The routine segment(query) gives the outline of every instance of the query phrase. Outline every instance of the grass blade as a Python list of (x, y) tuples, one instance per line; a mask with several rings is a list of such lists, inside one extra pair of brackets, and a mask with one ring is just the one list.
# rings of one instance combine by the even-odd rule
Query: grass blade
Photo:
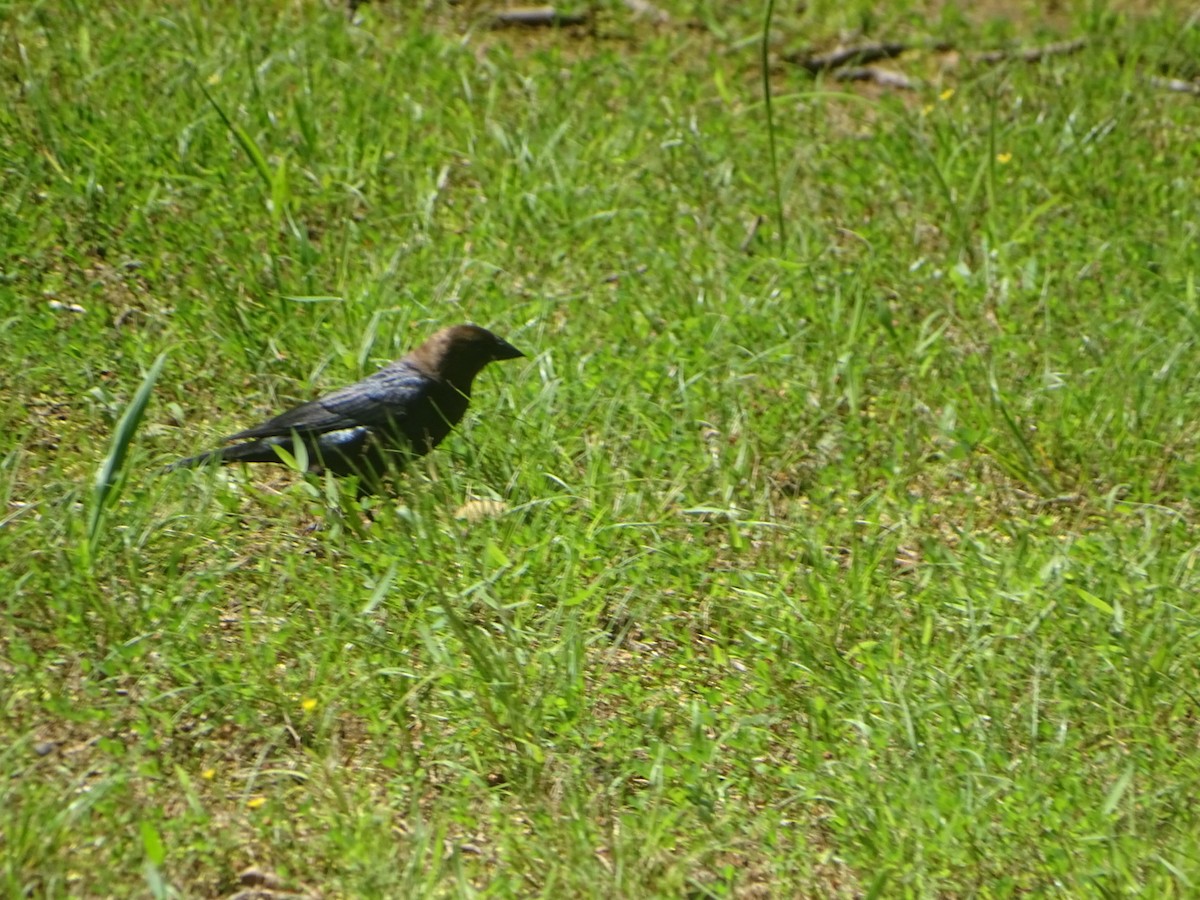
[(775, 127), (773, 112), (769, 57), (770, 46), (769, 41), (774, 11), (774, 0), (767, 0), (765, 7), (760, 54), (760, 67), (763, 89), (768, 139), (769, 158), (776, 211), (777, 225), (781, 250), (786, 249), (786, 224), (784, 212), (777, 157)]
[(264, 154), (250, 135), (239, 125), (231, 120), (202, 82), (198, 82), (200, 89), (227, 128), (252, 161), (269, 194), (273, 194), (276, 188), (275, 180)]
[(155, 384), (165, 363), (166, 355), (165, 351), (156, 359), (118, 422), (109, 451), (96, 475), (87, 527), (87, 545), (89, 556), (94, 550), (101, 532), (105, 510), (117, 496), (120, 479), (131, 443), (139, 425)]

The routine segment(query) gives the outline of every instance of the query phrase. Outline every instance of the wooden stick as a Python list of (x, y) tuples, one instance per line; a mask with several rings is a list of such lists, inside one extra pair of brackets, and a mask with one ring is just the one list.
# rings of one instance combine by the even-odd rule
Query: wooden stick
[(1034, 63), (1048, 56), (1070, 54), (1078, 51), (1086, 45), (1086, 39), (1081, 38), (1073, 40), (1054, 43), (1039, 47), (1023, 49), (995, 50), (976, 53), (969, 56), (972, 61), (983, 63), (996, 63), (1012, 60)]
[(850, 64), (865, 65), (883, 59), (893, 58), (913, 48), (913, 45), (895, 42), (886, 42), (839, 48), (825, 53), (817, 54), (792, 54), (787, 59), (814, 74), (844, 67)]
[(536, 6), (534, 7), (520, 7), (497, 11), (493, 15), (494, 24), (498, 27), (518, 26), (535, 27), (581, 25), (588, 21), (587, 13), (570, 14), (560, 12), (552, 6)]
[(915, 90), (918, 84), (901, 72), (883, 69), (871, 66), (841, 68), (836, 71), (833, 77), (839, 81), (868, 81), (886, 87), (907, 90)]
[(1195, 95), (1200, 95), (1200, 82), (1196, 81), (1190, 81), (1174, 78), (1170, 78), (1150, 77), (1150, 82), (1153, 86), (1165, 90), (1183, 93), (1189, 93)]

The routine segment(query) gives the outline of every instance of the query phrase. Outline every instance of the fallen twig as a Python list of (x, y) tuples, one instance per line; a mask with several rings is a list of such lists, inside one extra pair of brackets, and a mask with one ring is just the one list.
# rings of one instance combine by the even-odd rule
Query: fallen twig
[(1200, 95), (1200, 81), (1190, 81), (1182, 79), (1172, 78), (1164, 78), (1152, 76), (1149, 80), (1154, 87), (1174, 92), (1187, 93), (1195, 95)]
[(637, 15), (645, 17), (661, 24), (665, 24), (671, 21), (670, 14), (647, 0), (624, 0), (624, 5)]
[[(955, 50), (953, 45), (942, 42), (931, 44), (892, 42), (880, 42), (839, 48), (823, 53), (794, 53), (784, 57), (787, 61), (798, 65), (813, 74), (836, 71), (838, 80), (855, 81), (870, 81), (886, 86), (912, 90), (917, 83), (901, 74), (871, 67), (871, 63), (897, 57), (911, 50), (923, 50), (939, 53)], [(1086, 40), (1081, 38), (1030, 48), (999, 49), (966, 54), (968, 59), (975, 63), (992, 64), (1013, 60), (1033, 63), (1047, 57), (1074, 53), (1086, 46)]]
[(493, 15), (493, 22), (496, 27), (522, 26), (529, 27), (568, 26), (585, 24), (588, 20), (587, 13), (564, 13), (551, 6), (538, 6), (534, 7), (520, 7), (497, 11)]
[(745, 253), (749, 251), (757, 235), (759, 229), (766, 219), (763, 215), (756, 215), (750, 222), (747, 227), (745, 235), (739, 247), (740, 252)]
[(913, 48), (913, 45), (896, 42), (886, 42), (839, 48), (820, 54), (794, 53), (785, 58), (814, 74), (844, 67), (851, 64), (863, 66), (879, 60), (893, 58)]
[(905, 90), (915, 90), (918, 86), (916, 82), (903, 73), (870, 66), (841, 68), (834, 73), (834, 79), (840, 81), (868, 81), (886, 87)]
[(1053, 43), (1040, 47), (1021, 49), (1006, 49), (985, 51), (972, 54), (968, 57), (974, 62), (990, 64), (1013, 60), (1032, 63), (1037, 62), (1048, 56), (1072, 54), (1080, 50), (1086, 45), (1086, 39), (1080, 38), (1073, 40)]

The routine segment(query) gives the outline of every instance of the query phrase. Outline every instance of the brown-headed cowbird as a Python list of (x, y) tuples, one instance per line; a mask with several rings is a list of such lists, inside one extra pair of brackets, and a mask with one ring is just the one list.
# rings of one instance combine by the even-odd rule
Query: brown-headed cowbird
[(406, 356), (358, 382), (313, 400), (226, 439), (236, 443), (175, 462), (168, 469), (196, 466), (215, 459), (224, 462), (281, 462), (276, 447), (296, 455), (295, 438), (299, 438), (306, 452), (310, 471), (328, 470), (340, 475), (358, 474), (366, 482), (374, 482), (387, 471), (389, 461), (402, 462), (405, 454), (423, 455), (439, 444), (462, 418), (468, 405), (473, 379), (488, 362), (524, 356), (517, 348), (482, 327), (468, 324), (444, 328)]

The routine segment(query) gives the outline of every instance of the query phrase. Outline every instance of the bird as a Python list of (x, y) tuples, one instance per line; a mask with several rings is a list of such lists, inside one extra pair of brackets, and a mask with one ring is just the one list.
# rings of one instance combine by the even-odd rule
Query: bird
[(441, 443), (466, 412), (475, 376), (490, 362), (525, 357), (520, 350), (488, 330), (475, 324), (461, 324), (441, 329), (409, 354), (359, 381), (277, 415), (267, 421), (225, 438), (229, 445), (175, 461), (167, 470), (195, 467), (211, 462), (283, 463), (277, 448), (297, 457), (297, 438), (303, 448), (309, 472), (327, 471), (340, 476), (358, 475), (362, 483), (375, 485), (392, 465), (402, 464), (406, 456), (423, 456)]

